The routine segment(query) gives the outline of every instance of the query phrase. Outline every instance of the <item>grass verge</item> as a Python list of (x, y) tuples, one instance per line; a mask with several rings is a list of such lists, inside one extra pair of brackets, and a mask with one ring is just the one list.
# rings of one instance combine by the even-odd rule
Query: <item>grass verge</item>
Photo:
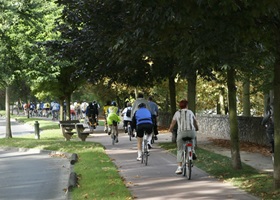
[[(231, 165), (231, 160), (229, 157), (223, 156), (219, 154), (214, 153), (198, 147), (196, 151), (199, 158), (195, 161), (194, 165), (199, 168), (216, 178), (222, 181), (228, 182), (237, 187), (249, 193), (262, 199), (280, 199), (280, 191), (273, 191), (273, 175), (270, 173), (262, 173), (255, 169), (243, 163), (242, 164), (243, 170), (234, 170)], [(171, 142), (167, 142), (165, 143), (159, 143), (160, 147), (163, 148), (176, 155), (176, 144)]]
[(78, 176), (78, 187), (71, 192), (71, 199), (75, 200), (90, 199), (129, 200), (133, 198), (130, 192), (126, 186), (122, 178), (119, 174), (118, 170), (114, 164), (104, 151), (104, 147), (98, 143), (90, 142), (82, 142), (74, 135), (71, 141), (65, 141), (57, 122), (49, 121), (42, 119), (32, 118), (28, 119), (25, 117), (18, 117), (17, 121), (34, 125), (35, 121), (39, 122), (42, 132), (40, 135), (40, 140), (34, 140), (34, 134), (23, 135), (8, 139), (0, 139), (0, 146), (3, 147), (33, 148), (57, 151), (71, 153), (76, 153), (80, 159), (74, 166), (74, 170)]

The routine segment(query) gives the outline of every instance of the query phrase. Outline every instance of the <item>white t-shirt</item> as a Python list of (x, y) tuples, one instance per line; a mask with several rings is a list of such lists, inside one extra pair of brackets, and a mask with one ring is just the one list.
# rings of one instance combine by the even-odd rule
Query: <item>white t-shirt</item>
[(172, 119), (177, 121), (178, 129), (178, 131), (183, 132), (181, 131), (190, 130), (195, 130), (194, 121), (195, 117), (194, 113), (190, 110), (186, 109), (183, 109), (176, 111)]
[[(123, 120), (128, 121), (132, 121), (132, 107), (128, 107), (124, 108), (124, 110), (122, 112), (123, 116)], [(127, 117), (126, 114), (127, 110), (131, 109), (129, 110), (131, 110), (131, 117)]]

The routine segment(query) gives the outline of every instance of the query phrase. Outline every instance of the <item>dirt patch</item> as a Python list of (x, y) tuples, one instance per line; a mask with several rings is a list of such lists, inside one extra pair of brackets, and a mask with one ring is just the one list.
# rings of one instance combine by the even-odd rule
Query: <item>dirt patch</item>
[[(256, 143), (244, 142), (240, 141), (240, 151), (243, 151), (255, 153), (259, 153), (265, 156), (269, 156), (271, 155), (270, 151), (272, 149), (268, 146), (255, 144)], [(208, 138), (214, 145), (225, 148), (230, 149), (231, 146), (230, 141), (231, 140), (220, 139)]]

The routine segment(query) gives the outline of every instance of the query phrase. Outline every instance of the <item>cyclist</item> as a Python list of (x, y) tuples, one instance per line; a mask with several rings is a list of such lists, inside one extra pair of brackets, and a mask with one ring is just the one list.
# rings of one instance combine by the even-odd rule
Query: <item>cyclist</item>
[(158, 132), (157, 125), (158, 109), (158, 105), (154, 102), (152, 97), (150, 96), (148, 99), (149, 104), (151, 111), (153, 121), (154, 125), (153, 129), (154, 133), (154, 139), (156, 140), (158, 139), (157, 136), (159, 134)]
[(58, 115), (60, 108), (60, 104), (55, 101), (53, 101), (52, 108), (52, 120), (58, 119)]
[[(149, 107), (149, 102), (145, 99), (143, 93), (138, 93), (137, 98), (134, 102), (132, 106), (132, 110), (131, 113), (133, 117), (135, 113), (138, 109), (138, 105), (141, 103), (144, 103), (145, 104), (147, 109), (151, 112), (150, 105)], [(149, 148), (153, 147), (151, 145), (151, 141), (152, 137), (150, 137), (148, 141)], [(133, 122), (131, 128), (133, 129), (131, 130), (136, 130), (136, 128)]]
[(265, 126), (266, 130), (266, 134), (270, 144), (271, 144), (271, 149), (270, 153), (274, 154), (274, 125), (273, 112), (273, 108), (272, 104), (270, 105), (269, 105), (267, 109), (266, 114), (263, 119), (261, 123), (261, 125)]
[(145, 99), (144, 100), (144, 95), (142, 93), (138, 93), (137, 99), (135, 100), (132, 106), (132, 115), (133, 117), (135, 113), (138, 109), (138, 105), (141, 103), (144, 103), (146, 105), (147, 109), (151, 111), (148, 101)]
[(138, 109), (135, 113), (132, 120), (133, 120), (132, 123), (136, 126), (137, 138), (137, 152), (138, 156), (137, 157), (137, 161), (139, 161), (141, 160), (142, 150), (142, 145), (144, 133), (145, 130), (148, 135), (148, 141), (150, 141), (152, 136), (153, 124), (151, 112), (146, 108), (146, 104), (145, 103), (141, 103), (138, 105)]
[(105, 106), (104, 104), (103, 110), (105, 121), (104, 132), (106, 132), (107, 134), (108, 130), (107, 118), (108, 116), (108, 109), (111, 105), (111, 101), (107, 101), (106, 104)]
[(108, 109), (108, 113), (107, 122), (109, 127), (108, 134), (109, 135), (110, 135), (112, 130), (112, 126), (114, 125), (116, 129), (116, 144), (118, 141), (118, 127), (117, 129), (118, 124), (121, 120), (120, 116), (119, 115), (119, 107), (118, 109), (117, 105), (115, 101), (112, 101), (111, 105)]
[(88, 116), (88, 122), (89, 126), (93, 128), (94, 129), (96, 129), (97, 123), (97, 116), (98, 112), (92, 102), (89, 102), (89, 104), (87, 108), (85, 113), (86, 113), (87, 118)]
[[(125, 131), (126, 134), (128, 132), (127, 128), (128, 124), (129, 121), (131, 124), (132, 118), (131, 111), (132, 107), (130, 101), (129, 103), (128, 101), (127, 106), (122, 112), (121, 116), (123, 116), (124, 120), (123, 122)], [(133, 134), (132, 136), (134, 136)]]
[[(172, 119), (172, 121), (169, 128), (170, 133), (173, 129), (176, 123), (177, 123), (178, 127), (177, 138), (177, 157), (178, 167), (176, 171), (174, 172), (177, 174), (182, 174), (182, 154), (184, 141), (181, 139), (185, 137), (190, 137), (194, 140), (192, 140), (193, 144), (193, 147), (194, 148), (195, 143), (196, 131), (198, 131), (198, 128), (197, 121), (193, 112), (187, 108), (188, 106), (188, 101), (184, 99), (179, 102), (179, 107), (181, 108), (177, 111), (176, 111)], [(193, 158), (195, 160), (196, 159), (196, 155), (193, 149)]]

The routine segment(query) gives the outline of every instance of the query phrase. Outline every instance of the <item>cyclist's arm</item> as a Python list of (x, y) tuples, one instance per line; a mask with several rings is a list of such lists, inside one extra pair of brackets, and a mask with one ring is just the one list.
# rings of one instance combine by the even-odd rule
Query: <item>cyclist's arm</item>
[(177, 121), (174, 119), (172, 119), (170, 126), (168, 130), (170, 132), (172, 132), (175, 125)]

